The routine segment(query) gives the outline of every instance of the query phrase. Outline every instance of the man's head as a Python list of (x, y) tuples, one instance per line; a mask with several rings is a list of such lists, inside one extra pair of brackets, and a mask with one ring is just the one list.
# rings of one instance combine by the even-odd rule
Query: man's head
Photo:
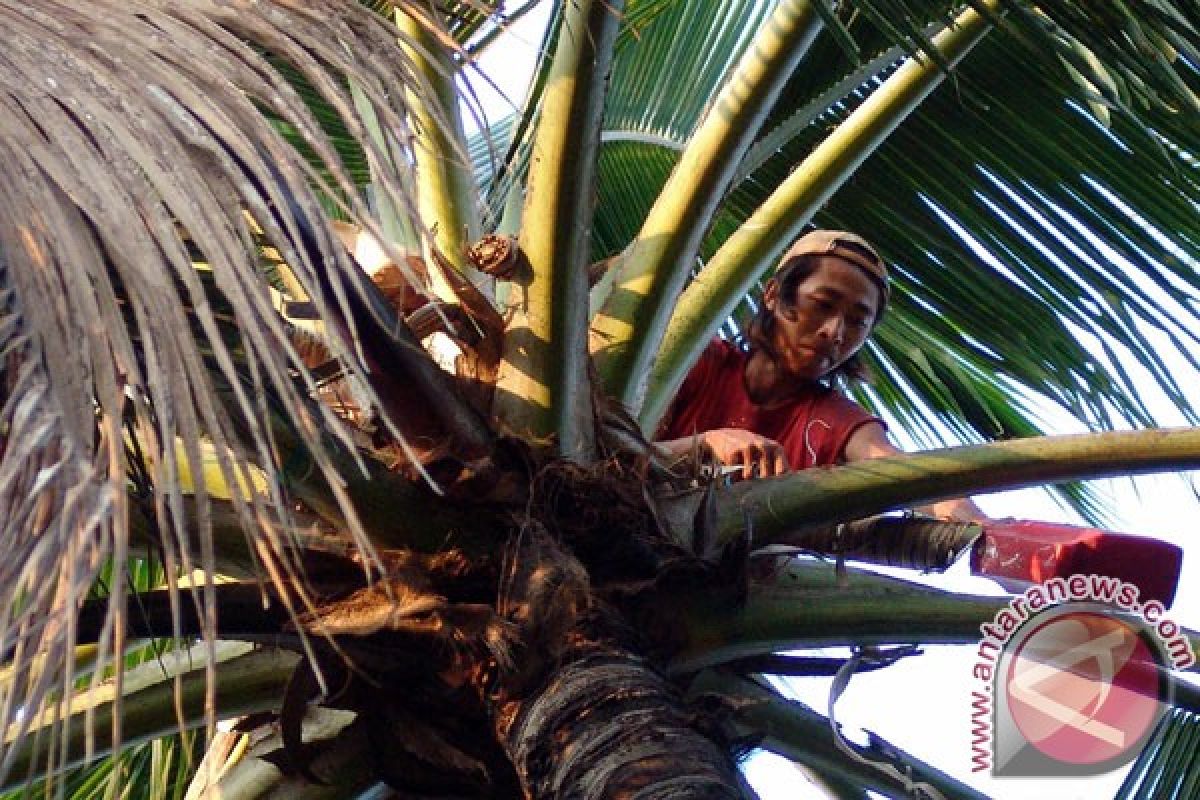
[(869, 277), (879, 290), (881, 301), (873, 324), (877, 324), (883, 313), (889, 297), (888, 275), (886, 264), (871, 245), (862, 237), (846, 231), (818, 229), (810, 232), (796, 240), (777, 264), (774, 274), (775, 280), (781, 280), (787, 272), (800, 265), (810, 257), (827, 255), (836, 257), (857, 267)]
[(797, 240), (785, 254), (765, 287), (763, 305), (749, 332), (751, 344), (766, 351), (779, 368), (801, 380), (814, 380), (839, 375), (859, 376), (861, 370), (856, 355), (882, 314), (888, 298), (887, 271), (883, 261), (869, 244), (859, 236), (847, 232), (817, 230)]

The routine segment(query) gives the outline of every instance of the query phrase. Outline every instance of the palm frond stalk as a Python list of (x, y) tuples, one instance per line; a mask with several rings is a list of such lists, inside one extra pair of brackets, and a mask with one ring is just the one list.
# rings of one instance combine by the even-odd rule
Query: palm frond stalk
[(1037, 438), (955, 448), (816, 471), (804, 471), (734, 487), (717, 499), (717, 529), (723, 539), (738, 536), (750, 525), (755, 532), (757, 543), (786, 542), (788, 533), (802, 531), (806, 525), (837, 522), (989, 489), (1017, 488), (1051, 482), (1136, 474), (1165, 470), (1193, 469), (1200, 466), (1200, 429), (1186, 428)]
[[(206, 646), (197, 647), (193, 652), (167, 657), (176, 663), (165, 670), (162, 664), (151, 662), (126, 673), (122, 687), (110, 682), (72, 699), (72, 709), (56, 709), (30, 721), (17, 746), (13, 737), (6, 740), (6, 784), (69, 768), (112, 752), (115, 742), (129, 745), (175, 733), (182, 717), (191, 726), (204, 725), (206, 703), (213, 703), (221, 718), (236, 717), (273, 709), (299, 658), (293, 654), (269, 649), (251, 650), (248, 645), (223, 644), (217, 654), (220, 671), (214, 699), (209, 698), (211, 679), (202, 663), (209, 657)], [(118, 713), (122, 718), (122, 737), (118, 740), (112, 736), (112, 721)], [(49, 732), (58, 727), (62, 731), (53, 737)]]
[[(761, 747), (810, 766), (819, 772), (837, 776), (841, 785), (849, 784), (860, 792), (868, 790), (890, 796), (942, 797), (946, 800), (988, 800), (985, 795), (927, 765), (873, 735), (869, 745), (865, 746), (838, 741), (830, 720), (797, 701), (789, 701), (752, 679), (707, 671), (693, 683), (692, 691), (717, 693), (738, 699), (744, 706), (741, 722), (746, 732), (766, 731)], [(848, 768), (845, 748), (859, 757), (849, 759), (853, 767)]]
[(465, 253), (468, 246), (482, 235), (479, 200), (473, 178), (470, 173), (462, 122), (454, 80), (456, 72), (453, 55), (430, 31), (431, 23), (419, 21), (401, 10), (397, 10), (397, 24), (406, 41), (412, 42), (411, 54), (417, 73), (429, 84), (409, 97), (415, 123), (414, 168), (422, 176), (417, 185), (419, 218), (435, 229), (434, 244), (458, 271), (466, 271)]
[(504, 361), (497, 385), (496, 413), (514, 429), (539, 436), (557, 433), (560, 453), (585, 461), (593, 451), (592, 403), (586, 355), (587, 301), (586, 259), (589, 251), (588, 221), (593, 210), (594, 162), (613, 46), (623, 2), (585, 0), (566, 9), (540, 111), (533, 147), (520, 239), (524, 261), (513, 287), (517, 321), (506, 330)]
[(745, 153), (786, 83), (822, 26), (813, 2), (780, 2), (744, 54), (680, 156), (679, 163), (648, 214), (642, 228), (613, 269), (618, 271), (609, 298), (592, 322), (592, 335), (598, 340), (597, 369), (609, 393), (629, 408), (639, 408), (642, 391), (641, 383), (659, 348), (662, 330), (693, 266), (692, 262), (715, 211)]

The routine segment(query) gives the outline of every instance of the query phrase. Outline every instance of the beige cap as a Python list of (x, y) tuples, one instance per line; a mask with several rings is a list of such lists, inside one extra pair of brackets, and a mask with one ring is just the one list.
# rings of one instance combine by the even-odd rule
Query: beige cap
[(886, 306), (889, 294), (887, 269), (884, 262), (872, 246), (862, 237), (850, 232), (835, 230), (814, 230), (794, 242), (777, 265), (775, 272), (777, 275), (792, 263), (798, 257), (808, 255), (832, 255), (855, 265), (865, 271), (877, 284), (881, 290), (883, 305)]

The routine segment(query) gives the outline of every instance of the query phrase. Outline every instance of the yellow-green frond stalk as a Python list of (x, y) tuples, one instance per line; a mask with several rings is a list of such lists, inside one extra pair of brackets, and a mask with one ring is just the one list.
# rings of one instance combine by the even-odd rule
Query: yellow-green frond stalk
[(692, 137), (633, 241), (619, 259), (613, 291), (591, 324), (598, 372), (608, 392), (635, 413), (640, 406), (647, 376), (677, 298), (691, 272), (702, 239), (742, 159), (785, 84), (822, 27), (820, 19), (811, 0), (783, 0), (764, 23)]
[(593, 449), (592, 392), (587, 363), (588, 274), (589, 233), (594, 202), (595, 158), (609, 67), (624, 3), (607, 0), (572, 2), (567, 10), (537, 124), (520, 235), (523, 256), (509, 301), (516, 315), (508, 328), (497, 391), (496, 412), (511, 429), (538, 437), (556, 437), (560, 453), (574, 460), (586, 457)]

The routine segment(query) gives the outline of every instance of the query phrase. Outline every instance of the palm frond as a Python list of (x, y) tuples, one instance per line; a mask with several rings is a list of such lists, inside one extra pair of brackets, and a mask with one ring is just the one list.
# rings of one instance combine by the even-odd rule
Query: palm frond
[[(897, 266), (896, 313), (886, 320), (869, 352), (877, 380), (863, 399), (902, 416), (908, 430), (923, 430), (929, 444), (947, 441), (930, 424), (930, 411), (961, 440), (1028, 435), (1048, 429), (1011, 397), (1047, 398), (1095, 430), (1155, 423), (1124, 365), (1133, 361), (1145, 369), (1189, 420), (1196, 412), (1172, 370), (1145, 335), (1153, 330), (1183, 358), (1195, 362), (1196, 243), (1189, 233), (1198, 191), (1185, 153), (1195, 147), (1194, 135), (1166, 116), (1155, 140), (1121, 119), (1109, 131), (1093, 123), (1079, 107), (1063, 104), (1027, 68), (1022, 98), (1009, 97), (1016, 84), (988, 77), (1007, 56), (996, 41), (986, 43), (962, 71), (959, 94), (936, 94), (835, 200), (819, 221), (828, 226), (872, 231)], [(1069, 487), (1084, 516), (1097, 512), (1093, 500)]]
[[(0, 528), (6, 556), (0, 648), (19, 668), (38, 652), (42, 668), (0, 688), (0, 730), (41, 711), (52, 691), (71, 682), (72, 618), (101, 566), (111, 558), (121, 571), (128, 557), (129, 487), (153, 493), (140, 499), (160, 522), (169, 576), (213, 563), (205, 488), (195, 487), (201, 563), (191, 560), (180, 475), (184, 462), (194, 476), (202, 473), (201, 441), (208, 442), (228, 486), (250, 486), (247, 463), (256, 461), (269, 475), (264, 495), (232, 496), (239, 517), (267, 568), (286, 571), (285, 546), (256, 525), (268, 504), (286, 518), (288, 506), (278, 474), (283, 458), (263, 421), (268, 401), (289, 418), (336, 495), (341, 491), (321, 430), (341, 431), (343, 446), (351, 443), (344, 426), (308, 398), (315, 388), (266, 287), (257, 251), (263, 240), (278, 251), (323, 318), (343, 323), (329, 338), (336, 359), (365, 372), (355, 339), (364, 319), (350, 310), (369, 287), (328, 226), (317, 187), (347, 203), (343, 211), (373, 228), (353, 178), (301, 96), (273, 64), (283, 61), (337, 112), (351, 137), (368, 140), (346, 87), (352, 77), (386, 125), (403, 132), (405, 110), (394, 84), (412, 74), (389, 24), (355, 2), (336, 2), (314, 10), (283, 2), (258, 4), (251, 10), (220, 3), (96, 2), (82, 6), (47, 0), (0, 5), (4, 39), (0, 135), (0, 250), (4, 264), (4, 476), (0, 488), (8, 498)], [(364, 151), (379, 188), (403, 208), (410, 193), (395, 165), (403, 161), (396, 136), (388, 153), (369, 145)], [(279, 123), (299, 132), (327, 170), (322, 175), (277, 133)], [(204, 261), (232, 317), (215, 314), (195, 261)], [(112, 624), (101, 649), (121, 653), (120, 625)], [(124, 589), (113, 592), (113, 620), (124, 614)]]
[[(22, 788), (0, 793), (0, 800), (28, 800), (35, 797), (55, 798), (60, 789), (71, 800), (101, 800), (109, 795), (113, 785), (124, 788), (122, 796), (131, 800), (182, 800), (192, 773), (201, 755), (199, 748), (201, 737), (193, 732), (185, 732), (124, 748), (122, 752), (69, 771), (63, 775), (45, 775)], [(123, 575), (114, 570), (112, 562), (105, 564), (92, 588), (93, 596), (103, 596), (114, 581), (124, 581), (132, 592), (144, 592), (161, 585), (165, 578), (161, 563), (148, 560), (134, 560)], [(123, 659), (124, 668), (130, 669), (148, 662), (162, 663), (170, 658), (171, 643), (166, 640), (154, 640), (140, 646), (133, 646)], [(75, 660), (76, 690), (85, 691), (98, 664), (94, 659), (95, 645), (77, 646)], [(0, 686), (8, 681), (11, 669), (0, 670)], [(112, 674), (111, 664), (104, 672)]]
[(716, 499), (716, 525), (719, 538), (731, 540), (751, 526), (758, 542), (786, 541), (789, 533), (817, 524), (830, 524), (946, 498), (968, 495), (984, 488), (1017, 488), (1061, 481), (1200, 467), (1200, 428), (1169, 429), (1039, 437), (870, 460), (869, 465), (852, 464), (820, 470), (804, 470), (771, 479), (737, 484)]
[(126, 800), (183, 800), (192, 773), (201, 755), (198, 745), (201, 738), (195, 731), (154, 740), (126, 748), (121, 753), (71, 771), (66, 775), (47, 778), (35, 784), (0, 794), (2, 800), (31, 800), (38, 798), (66, 797), (70, 800), (104, 800), (110, 796), (114, 785), (118, 787), (118, 796)]
[(454, 62), (454, 52), (440, 46), (436, 28), (413, 14), (397, 11), (396, 24), (410, 43), (409, 55), (424, 86), (418, 86), (408, 98), (414, 129), (414, 171), (422, 177), (416, 184), (420, 219), (433, 233), (434, 244), (453, 267), (462, 272), (466, 270), (465, 251), (481, 234), (480, 204), (469, 162), (456, 84), (458, 70)]
[[(650, 140), (678, 142), (680, 149), (695, 127), (708, 102), (769, 11), (766, 3), (680, 2), (673, 0), (634, 0), (626, 5), (614, 52), (612, 78), (604, 113), (603, 141)], [(624, 220), (626, 235), (613, 237), (603, 229), (613, 216), (603, 193), (598, 199), (598, 207), (606, 210), (595, 217), (591, 259), (598, 260), (612, 254), (630, 240), (637, 229), (657, 192), (647, 195), (641, 213), (630, 213)], [(511, 139), (513, 148), (526, 141), (520, 130), (533, 118), (558, 25), (557, 15), (551, 20), (542, 49), (545, 54), (531, 85), (531, 102), (516, 119), (517, 131)], [(682, 94), (679, 86), (655, 79), (668, 64), (690, 77)], [(506, 181), (489, 190), (489, 206), (497, 213), (511, 184)], [(476, 169), (485, 187), (491, 185), (492, 166), (476, 159)], [(512, 176), (514, 159), (521, 148), (501, 162), (500, 176)], [(502, 142), (510, 141), (501, 134), (515, 123), (504, 120), (494, 127)], [(602, 190), (606, 182), (603, 148), (598, 168)], [(473, 153), (484, 149), (474, 144)]]
[(589, 0), (567, 7), (539, 115), (533, 146), (537, 155), (530, 174), (521, 227), (522, 248), (527, 266), (516, 275), (511, 303), (517, 315), (507, 329), (495, 411), (511, 428), (541, 436), (556, 434), (561, 453), (576, 460), (594, 451), (594, 433), (592, 403), (586, 351), (588, 306), (587, 297), (588, 220), (593, 216), (595, 158), (613, 51), (623, 3)]
[[(627, 23), (614, 56), (613, 79), (605, 114), (598, 170), (599, 194), (593, 235), (592, 258), (598, 261), (617, 253), (632, 240), (711, 101), (769, 13), (769, 4), (715, 2), (667, 2), (643, 0), (629, 3)], [(666, 72), (689, 76), (685, 82), (658, 78)]]
[[(1047, 399), (1096, 429), (1153, 424), (1149, 410), (1125, 373), (1126, 354), (1146, 368), (1184, 415), (1194, 413), (1165, 360), (1143, 339), (1145, 330), (1157, 330), (1187, 358), (1195, 360), (1196, 244), (1189, 233), (1198, 197), (1194, 175), (1195, 113), (1171, 110), (1164, 101), (1124, 107), (1107, 129), (1090, 117), (1086, 97), (1061, 67), (1062, 47), (1042, 38), (1046, 24), (1020, 18), (990, 36), (955, 74), (955, 81), (933, 95), (856, 174), (815, 219), (821, 225), (861, 231), (878, 242), (896, 268), (895, 304), (866, 354), (874, 377), (872, 388), (858, 391), (860, 401), (899, 420), (926, 445), (1031, 435), (1045, 430), (1029, 409)], [(864, 17), (855, 17), (849, 27), (871, 59), (857, 67), (832, 36), (821, 36), (793, 77), (738, 174), (743, 175), (713, 219), (699, 256), (702, 265), (812, 149), (888, 76), (914, 38), (898, 44)], [(624, 80), (634, 84), (626, 112), (609, 111), (600, 162), (600, 208), (595, 223), (595, 259), (624, 249), (669, 176), (696, 120), (652, 93), (651, 71), (624, 73), (618, 59), (612, 109), (623, 109)], [(758, 306), (756, 291), (734, 313), (725, 333), (735, 337)], [(1074, 506), (1095, 520), (1096, 500), (1078, 486), (1061, 490)], [(931, 3), (908, 5), (922, 25), (940, 19), (948, 9)], [(1179, 59), (1172, 66), (1185, 82), (1196, 82), (1188, 63)], [(1100, 361), (1097, 348), (1112, 354)]]
[[(30, 717), (26, 724), (34, 728), (33, 735), (7, 733), (4, 741), (6, 768), (0, 787), (19, 786), (36, 777), (50, 775), (112, 753), (120, 743), (134, 744), (205, 726), (207, 716), (225, 719), (273, 709), (299, 659), (295, 654), (265, 649), (256, 651), (241, 643), (222, 643), (213, 657), (203, 642), (160, 663), (150, 661), (107, 680), (98, 681), (89, 690), (73, 697), (69, 710), (65, 701), (56, 701), (42, 714)], [(208, 669), (221, 665), (219, 682), (214, 686)]]
[(872, 733), (868, 733), (868, 743), (864, 745), (848, 742), (837, 724), (799, 701), (785, 698), (762, 678), (740, 677), (705, 670), (693, 683), (692, 692), (718, 692), (743, 709), (738, 716), (745, 732), (766, 731), (759, 746), (823, 773), (835, 775), (854, 786), (890, 797), (941, 797), (947, 800), (986, 800), (986, 796)]
[(1192, 797), (1200, 790), (1200, 768), (1194, 756), (1197, 745), (1200, 741), (1200, 715), (1193, 711), (1172, 708), (1165, 713), (1127, 775), (1126, 779), (1115, 796), (1115, 800), (1141, 800), (1154, 797)]

